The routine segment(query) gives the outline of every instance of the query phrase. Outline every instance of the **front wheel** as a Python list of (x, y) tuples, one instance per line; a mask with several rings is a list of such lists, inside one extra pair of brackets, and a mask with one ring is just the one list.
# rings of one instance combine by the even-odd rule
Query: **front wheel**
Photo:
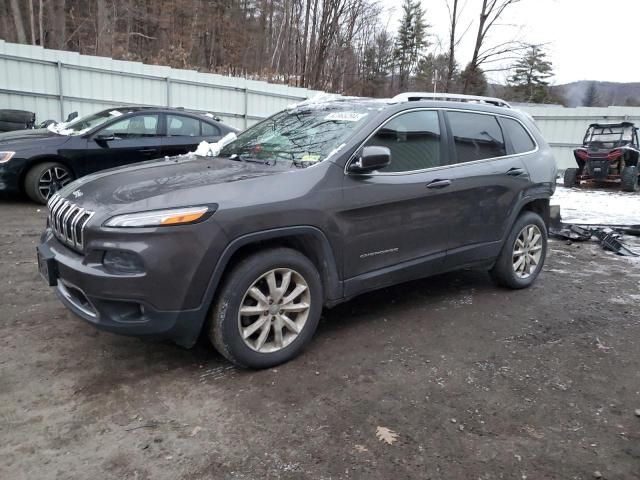
[(628, 166), (623, 169), (621, 176), (621, 182), (622, 190), (628, 192), (637, 192), (639, 189), (639, 172), (637, 166)]
[(264, 250), (241, 261), (228, 275), (221, 289), (213, 308), (209, 336), (216, 349), (231, 362), (239, 366), (249, 368), (268, 368), (287, 361), (297, 356), (309, 342), (315, 331), (322, 311), (323, 296), (320, 275), (312, 262), (298, 251), (285, 248)]
[(567, 168), (564, 173), (564, 186), (570, 188), (576, 187), (577, 185), (578, 168)]
[(25, 191), (30, 198), (35, 202), (42, 204), (46, 204), (47, 200), (58, 190), (69, 183), (74, 179), (73, 175), (67, 167), (59, 163), (53, 162), (48, 162), (36, 165), (29, 170), (25, 178)]
[(496, 263), (490, 272), (491, 276), (496, 283), (507, 288), (518, 289), (529, 287), (535, 280), (542, 269), (547, 254), (547, 228), (541, 216), (531, 211), (526, 211), (517, 219), (504, 245)]

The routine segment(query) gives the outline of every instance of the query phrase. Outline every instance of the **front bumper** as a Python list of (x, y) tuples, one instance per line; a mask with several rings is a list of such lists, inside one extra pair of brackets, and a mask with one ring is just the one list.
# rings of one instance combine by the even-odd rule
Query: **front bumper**
[[(187, 301), (194, 279), (167, 277), (162, 268), (149, 267), (142, 275), (121, 275), (107, 272), (101, 264), (92, 263), (89, 256), (80, 255), (61, 243), (47, 227), (41, 238), (41, 242), (37, 249), (40, 263), (47, 263), (54, 272), (50, 273), (56, 294), (65, 306), (78, 316), (100, 329), (119, 334), (162, 340), (171, 340), (182, 346), (191, 347), (196, 342), (206, 318), (208, 307), (204, 302), (190, 306)], [(157, 293), (166, 296), (166, 289), (172, 289), (174, 294), (162, 302)], [(184, 305), (184, 308), (162, 308), (160, 305)], [(125, 246), (123, 241), (118, 247)]]
[(22, 159), (14, 158), (9, 161), (0, 165), (0, 192), (7, 193), (19, 193), (22, 189), (21, 180), (23, 175), (24, 163)]

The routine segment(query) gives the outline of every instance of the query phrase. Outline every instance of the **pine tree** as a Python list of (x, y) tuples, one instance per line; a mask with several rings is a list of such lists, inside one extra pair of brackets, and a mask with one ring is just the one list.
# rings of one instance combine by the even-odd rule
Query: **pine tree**
[(488, 86), (488, 82), (484, 71), (480, 68), (475, 66), (470, 62), (460, 74), (460, 81), (465, 86), (464, 90), (465, 94), (483, 96), (487, 94)]
[(601, 105), (601, 100), (600, 96), (596, 82), (590, 82), (590, 83), (584, 96), (582, 102), (583, 105), (587, 107), (596, 107)]
[[(436, 87), (438, 91), (446, 91), (447, 78), (450, 64), (448, 54), (439, 54), (429, 53), (418, 61), (417, 69), (415, 78), (416, 86), (420, 89), (426, 89), (433, 92), (434, 86), (434, 79), (438, 78)], [(457, 67), (454, 61), (454, 68), (450, 88), (455, 89), (455, 83), (459, 74)]]
[(553, 76), (553, 69), (552, 64), (547, 58), (546, 54), (539, 46), (531, 45), (525, 52), (523, 56), (513, 65), (513, 73), (509, 80), (514, 99), (520, 101), (530, 103), (543, 103), (548, 102), (551, 98), (548, 79)]
[(403, 7), (403, 15), (397, 36), (394, 54), (399, 76), (399, 84), (400, 90), (405, 90), (408, 86), (410, 76), (416, 69), (421, 53), (427, 45), (427, 31), (428, 26), (425, 22), (424, 15), (421, 4), (419, 0), (404, 0)]

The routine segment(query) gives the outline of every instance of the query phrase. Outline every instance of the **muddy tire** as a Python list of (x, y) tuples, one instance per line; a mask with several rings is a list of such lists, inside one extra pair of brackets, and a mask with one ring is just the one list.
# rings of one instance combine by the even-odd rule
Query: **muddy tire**
[(621, 176), (621, 186), (623, 191), (628, 192), (637, 192), (639, 189), (638, 166), (628, 166), (623, 169)]
[(496, 284), (511, 289), (520, 289), (528, 287), (533, 284), (543, 267), (547, 251), (547, 241), (548, 237), (546, 225), (540, 215), (530, 211), (526, 211), (519, 216), (505, 242), (496, 263), (490, 271), (490, 275)]
[(577, 186), (577, 182), (578, 170), (577, 168), (567, 168), (564, 173), (564, 186), (569, 188), (573, 188)]
[(6, 109), (0, 109), (0, 122), (6, 122), (20, 124), (33, 124), (35, 121), (35, 113), (27, 111), (20, 110)]
[(312, 262), (298, 251), (285, 248), (274, 248), (253, 255), (239, 262), (226, 277), (214, 304), (208, 334), (215, 348), (230, 361), (239, 367), (259, 369), (271, 367), (290, 360), (299, 355), (312, 338), (318, 324), (323, 305), (323, 289), (320, 275)]
[(2, 121), (0, 119), (0, 132), (8, 132), (22, 130), (29, 128), (29, 125), (25, 123)]
[(25, 178), (24, 187), (25, 192), (35, 203), (45, 204), (51, 195), (74, 179), (72, 172), (65, 166), (56, 162), (45, 162), (34, 166), (29, 170)]

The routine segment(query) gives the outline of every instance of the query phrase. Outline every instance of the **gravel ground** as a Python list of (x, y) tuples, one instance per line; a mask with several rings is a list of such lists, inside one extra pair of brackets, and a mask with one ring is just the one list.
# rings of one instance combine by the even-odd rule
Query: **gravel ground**
[[(313, 343), (301, 357), (276, 369), (256, 372), (236, 370), (204, 343), (191, 350), (99, 332), (67, 312), (39, 278), (34, 260), (35, 246), (44, 222), (44, 212), (31, 204), (0, 200), (0, 279), (0, 479), (407, 479), (591, 479), (597, 470), (606, 479), (640, 479), (640, 389), (640, 293), (640, 264), (602, 251), (598, 245), (552, 241), (547, 266), (535, 286), (525, 291), (507, 291), (492, 286), (485, 272), (461, 272), (406, 284), (362, 296), (325, 313)], [(380, 426), (398, 433), (391, 445), (375, 437)]]

